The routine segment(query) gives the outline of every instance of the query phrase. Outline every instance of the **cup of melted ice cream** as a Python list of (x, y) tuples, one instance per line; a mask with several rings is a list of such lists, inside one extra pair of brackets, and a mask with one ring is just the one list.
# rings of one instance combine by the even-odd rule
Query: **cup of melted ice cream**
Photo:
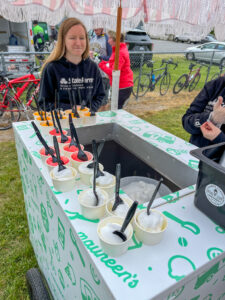
[[(46, 151), (44, 147), (42, 147), (39, 151), (39, 153), (41, 157), (43, 163), (45, 163), (46, 159), (52, 156), (50, 154), (46, 154)], [(55, 153), (54, 147), (48, 147), (51, 148)]]
[(108, 200), (108, 194), (103, 190), (99, 188), (96, 188), (96, 191), (99, 201), (98, 205), (96, 207), (96, 198), (93, 192), (93, 189), (90, 188), (83, 191), (79, 194), (78, 199), (78, 200), (80, 204), (82, 213), (86, 218), (91, 219), (97, 219), (102, 218), (105, 214), (105, 210), (106, 204)]
[(57, 165), (56, 167), (54, 167), (50, 173), (50, 177), (51, 176), (54, 188), (58, 191), (65, 192), (70, 191), (75, 188), (76, 184), (76, 180), (77, 172), (74, 168), (70, 167), (67, 167), (61, 171), (57, 170), (59, 169)]
[[(78, 171), (80, 175), (81, 180), (84, 184), (89, 186), (90, 184), (90, 182), (91, 176), (93, 180), (93, 176), (94, 168), (88, 168), (88, 165), (93, 162), (88, 161), (86, 162), (84, 162), (79, 165), (78, 170)], [(104, 168), (103, 165), (99, 163), (99, 168), (102, 172)]]
[(150, 215), (147, 214), (147, 210), (142, 210), (136, 213), (134, 221), (134, 226), (135, 234), (139, 241), (141, 241), (145, 244), (149, 245), (153, 245), (158, 243), (162, 240), (163, 236), (168, 224), (167, 219), (162, 213), (154, 209), (150, 209)]
[(97, 232), (100, 242), (101, 246), (105, 253), (113, 257), (117, 257), (122, 255), (127, 251), (130, 244), (133, 233), (133, 229), (131, 224), (128, 224), (128, 225), (124, 233), (126, 234), (127, 240), (123, 241), (119, 236), (113, 233), (116, 230), (120, 230), (124, 220), (124, 218), (122, 218), (114, 216), (110, 216), (100, 221), (97, 228)]
[[(104, 176), (100, 176), (96, 178), (96, 186), (97, 186), (101, 188), (107, 192), (109, 196), (109, 200), (110, 199), (114, 196), (115, 190), (115, 182), (116, 184), (115, 176), (105, 171), (103, 171)], [(91, 176), (90, 181), (91, 186), (93, 183), (93, 176)]]

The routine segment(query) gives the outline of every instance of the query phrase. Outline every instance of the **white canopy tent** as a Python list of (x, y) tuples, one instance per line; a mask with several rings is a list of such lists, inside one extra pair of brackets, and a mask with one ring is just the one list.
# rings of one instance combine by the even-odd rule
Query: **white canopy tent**
[[(18, 22), (22, 22), (34, 20), (44, 21), (51, 25), (58, 24), (65, 17), (76, 17), (82, 20), (88, 29), (102, 27), (106, 29), (110, 29), (115, 28), (117, 32), (117, 38), (115, 70), (118, 70), (119, 42), (120, 30), (125, 31), (136, 26), (142, 20), (144, 20), (146, 31), (151, 35), (157, 36), (174, 35), (186, 33), (195, 37), (202, 37), (206, 35), (213, 29), (218, 40), (225, 41), (225, 0), (0, 0), (0, 15), (11, 21)], [(119, 76), (119, 70), (113, 73), (112, 105), (112, 109), (117, 108), (118, 98)], [(117, 20), (117, 27), (115, 26), (117, 15), (121, 16)], [(122, 23), (120, 19), (122, 15)]]

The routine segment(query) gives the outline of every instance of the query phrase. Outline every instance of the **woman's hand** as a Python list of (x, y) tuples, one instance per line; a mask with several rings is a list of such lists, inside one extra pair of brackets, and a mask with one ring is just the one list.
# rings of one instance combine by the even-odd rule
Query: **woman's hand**
[(208, 121), (206, 122), (202, 125), (201, 126), (200, 128), (204, 137), (209, 140), (212, 141), (221, 133), (221, 130), (212, 123), (213, 122)]
[(225, 107), (222, 106), (223, 102), (223, 97), (219, 96), (218, 99), (213, 108), (212, 117), (212, 122), (216, 124), (224, 124), (225, 122)]

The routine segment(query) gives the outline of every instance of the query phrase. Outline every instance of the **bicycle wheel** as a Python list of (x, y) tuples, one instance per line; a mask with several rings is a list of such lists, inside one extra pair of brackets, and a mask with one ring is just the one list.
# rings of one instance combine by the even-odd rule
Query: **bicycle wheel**
[(7, 95), (5, 101), (4, 100), (4, 105), (9, 105), (5, 108), (2, 108), (3, 102), (2, 98), (0, 101), (0, 130), (6, 130), (11, 128), (12, 127), (12, 123), (15, 122), (19, 121), (21, 113), (20, 112), (20, 107), (17, 101), (14, 100), (14, 99)]
[[(141, 97), (145, 95), (149, 88), (150, 82), (149, 76), (145, 74), (143, 75), (142, 75), (140, 79), (140, 84), (139, 81), (139, 77), (136, 77), (135, 82), (134, 80), (134, 85), (132, 90), (132, 94), (136, 97)], [(138, 82), (139, 84), (139, 91), (138, 88)]]
[(189, 92), (193, 91), (197, 85), (200, 79), (201, 75), (202, 74), (197, 74), (191, 81), (189, 84)]
[(160, 95), (162, 95), (162, 96), (166, 94), (169, 88), (171, 80), (171, 76), (170, 73), (168, 73), (164, 75), (161, 80), (160, 85)]
[(175, 84), (174, 83), (173, 92), (174, 94), (178, 94), (185, 86), (188, 81), (188, 76), (187, 74), (183, 74), (183, 75), (179, 77)]
[[(26, 103), (32, 99), (32, 101), (30, 105), (30, 106), (32, 110), (37, 110), (36, 102), (38, 101), (39, 92), (39, 88), (36, 87), (38, 86), (34, 83), (32, 83), (28, 89), (27, 91), (26, 98)], [(40, 86), (40, 84), (37, 85)]]

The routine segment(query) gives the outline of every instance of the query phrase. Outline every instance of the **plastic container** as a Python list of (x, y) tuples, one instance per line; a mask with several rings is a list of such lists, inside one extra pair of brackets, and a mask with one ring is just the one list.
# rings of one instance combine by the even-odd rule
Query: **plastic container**
[(199, 167), (199, 172), (196, 187), (196, 191), (194, 200), (195, 206), (205, 214), (219, 225), (225, 228), (225, 168), (220, 163), (220, 161), (225, 149), (225, 142), (222, 143), (193, 150), (190, 153), (194, 156), (200, 160)]
[[(134, 201), (136, 200), (137, 201), (140, 203), (144, 203), (148, 202), (151, 196), (151, 195), (149, 192), (146, 196), (146, 201), (140, 201), (142, 200), (136, 198), (137, 194), (136, 194), (134, 198), (134, 194), (133, 190), (131, 193), (131, 185), (129, 184), (132, 184), (132, 189), (139, 190), (140, 190), (140, 181), (149, 184), (156, 186), (158, 182), (157, 180), (151, 178), (138, 176), (131, 176), (127, 177), (121, 178), (120, 184), (120, 188)], [(162, 183), (158, 192), (155, 198), (162, 197), (171, 193), (173, 192), (166, 186), (166, 185)], [(141, 195), (144, 199), (144, 196), (142, 192)], [(152, 190), (152, 194), (153, 192), (155, 190)], [(136, 185), (136, 189), (135, 187)]]

